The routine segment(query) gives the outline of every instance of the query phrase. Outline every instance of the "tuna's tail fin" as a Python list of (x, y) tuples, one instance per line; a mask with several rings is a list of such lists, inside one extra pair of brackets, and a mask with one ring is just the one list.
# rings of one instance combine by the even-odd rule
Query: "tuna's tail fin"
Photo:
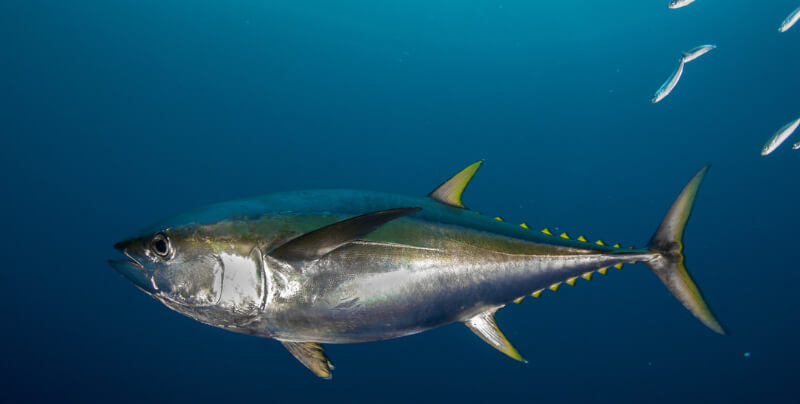
[(683, 246), (682, 239), (686, 222), (688, 221), (696, 194), (701, 183), (710, 166), (706, 166), (697, 173), (685, 187), (670, 208), (658, 229), (648, 244), (648, 248), (660, 255), (646, 264), (661, 280), (670, 291), (690, 312), (711, 329), (721, 334), (725, 334), (724, 329), (714, 316), (704, 299), (700, 291), (693, 281), (684, 264)]

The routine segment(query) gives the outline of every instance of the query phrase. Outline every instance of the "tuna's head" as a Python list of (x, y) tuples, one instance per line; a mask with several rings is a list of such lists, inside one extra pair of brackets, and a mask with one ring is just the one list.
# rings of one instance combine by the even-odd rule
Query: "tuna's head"
[(166, 229), (150, 234), (119, 242), (113, 246), (127, 256), (127, 260), (111, 260), (109, 264), (138, 287), (174, 310), (208, 324), (219, 326), (232, 326), (239, 320), (252, 314), (260, 307), (264, 299), (263, 262), (257, 248), (250, 248), (230, 240), (219, 241), (202, 228), (187, 227), (176, 229)]

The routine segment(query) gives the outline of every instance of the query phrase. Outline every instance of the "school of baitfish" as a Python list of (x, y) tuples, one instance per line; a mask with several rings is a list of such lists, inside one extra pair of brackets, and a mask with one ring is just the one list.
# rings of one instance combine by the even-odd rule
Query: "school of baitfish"
[(526, 296), (538, 297), (546, 290), (556, 291), (563, 283), (572, 286), (580, 279), (590, 280), (595, 273), (606, 274), (607, 269), (637, 262), (645, 263), (684, 306), (714, 332), (725, 333), (684, 266), (682, 236), (699, 186), (709, 167), (701, 168), (679, 195), (645, 248), (626, 248), (580, 237), (573, 239), (565, 233), (556, 236), (550, 230), (532, 231), (527, 224), (515, 225), (471, 211), (460, 201), (463, 191), (483, 161), (478, 161), (453, 176), (424, 198), (353, 190), (327, 190), (280, 193), (207, 206), (163, 221), (114, 246), (128, 258), (109, 261), (113, 267), (143, 291), (174, 310), (203, 323), (236, 332), (275, 339), (317, 376), (330, 379), (333, 367), (321, 344), (366, 342), (406, 336), (459, 321), (492, 346), (513, 359), (526, 361), (516, 348), (507, 340), (493, 319), (496, 311), (511, 302), (519, 302)]
[[(653, 104), (661, 102), (664, 99), (674, 90), (683, 74), (685, 64), (693, 61), (703, 55), (716, 48), (716, 45), (702, 45), (683, 53), (678, 66), (657, 91), (651, 100)], [(795, 130), (799, 119), (783, 126), (769, 139), (763, 147), (761, 153), (762, 157), (768, 155), (775, 151)], [(777, 30), (782, 33), (788, 31), (800, 18), (800, 6), (787, 16), (782, 22)], [(696, 0), (671, 0), (668, 6), (671, 9), (676, 9), (684, 7), (694, 2)], [(793, 145), (792, 149), (800, 149), (800, 141)]]

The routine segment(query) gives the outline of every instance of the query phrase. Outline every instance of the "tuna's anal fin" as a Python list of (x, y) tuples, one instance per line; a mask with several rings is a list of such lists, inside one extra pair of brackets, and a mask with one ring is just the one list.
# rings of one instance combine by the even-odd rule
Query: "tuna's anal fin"
[(648, 244), (648, 248), (658, 253), (658, 257), (646, 263), (676, 298), (695, 316), (707, 326), (717, 333), (725, 334), (723, 327), (714, 316), (704, 299), (702, 294), (689, 274), (684, 264), (683, 245), (682, 237), (699, 187), (710, 166), (706, 166), (697, 173), (685, 187), (672, 205), (655, 234)]
[(331, 371), (334, 367), (332, 363), (325, 354), (324, 349), (320, 344), (311, 342), (294, 342), (280, 341), (291, 354), (313, 373), (319, 377), (326, 379), (331, 379), (332, 375)]
[(454, 207), (466, 209), (461, 200), (462, 193), (474, 175), (483, 163), (483, 159), (472, 164), (461, 171), (442, 184), (429, 194), (428, 196), (440, 202)]
[(466, 326), (487, 343), (508, 356), (518, 361), (526, 363), (528, 362), (507, 339), (497, 325), (494, 316), (494, 310), (490, 310), (477, 315), (464, 322)]
[(365, 237), (383, 225), (391, 221), (420, 210), (418, 207), (408, 207), (374, 212), (343, 220), (299, 236), (283, 244), (271, 251), (269, 255), (274, 258), (288, 263), (296, 268), (300, 268), (303, 262), (315, 260), (336, 249), (355, 240)]

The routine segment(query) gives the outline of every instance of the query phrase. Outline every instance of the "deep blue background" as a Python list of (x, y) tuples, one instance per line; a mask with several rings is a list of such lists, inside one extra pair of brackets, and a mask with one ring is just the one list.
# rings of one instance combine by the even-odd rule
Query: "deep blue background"
[[(459, 1), (28, 1), (0, 1), (0, 164), (3, 211), (1, 377), (3, 401), (21, 401), (364, 402), (476, 401), (509, 402), (794, 402), (800, 392), (798, 225), (800, 153), (786, 145), (767, 158), (758, 156), (762, 144), (780, 126), (800, 115), (800, 26), (779, 35), (777, 25), (798, 4), (796, 0), (747, 1), (701, 0), (681, 10), (667, 10), (667, 0)], [(638, 265), (501, 310), (497, 320), (531, 364), (521, 365), (494, 351), (459, 324), (392, 341), (327, 347), (337, 367), (333, 381), (317, 380), (276, 342), (217, 330), (176, 314), (134, 288), (106, 264), (114, 242), (156, 220), (202, 204), (285, 190), (343, 187), (422, 195), (464, 166), (480, 158), (487, 161), (464, 197), (469, 206), (487, 214), (626, 244), (644, 245), (683, 184), (704, 164), (713, 163), (686, 234), (688, 266), (731, 336), (714, 335), (684, 310), (644, 266)], [(719, 48), (688, 65), (678, 88), (662, 104), (649, 105), (651, 95), (675, 67), (680, 52), (703, 43), (717, 43)]]

